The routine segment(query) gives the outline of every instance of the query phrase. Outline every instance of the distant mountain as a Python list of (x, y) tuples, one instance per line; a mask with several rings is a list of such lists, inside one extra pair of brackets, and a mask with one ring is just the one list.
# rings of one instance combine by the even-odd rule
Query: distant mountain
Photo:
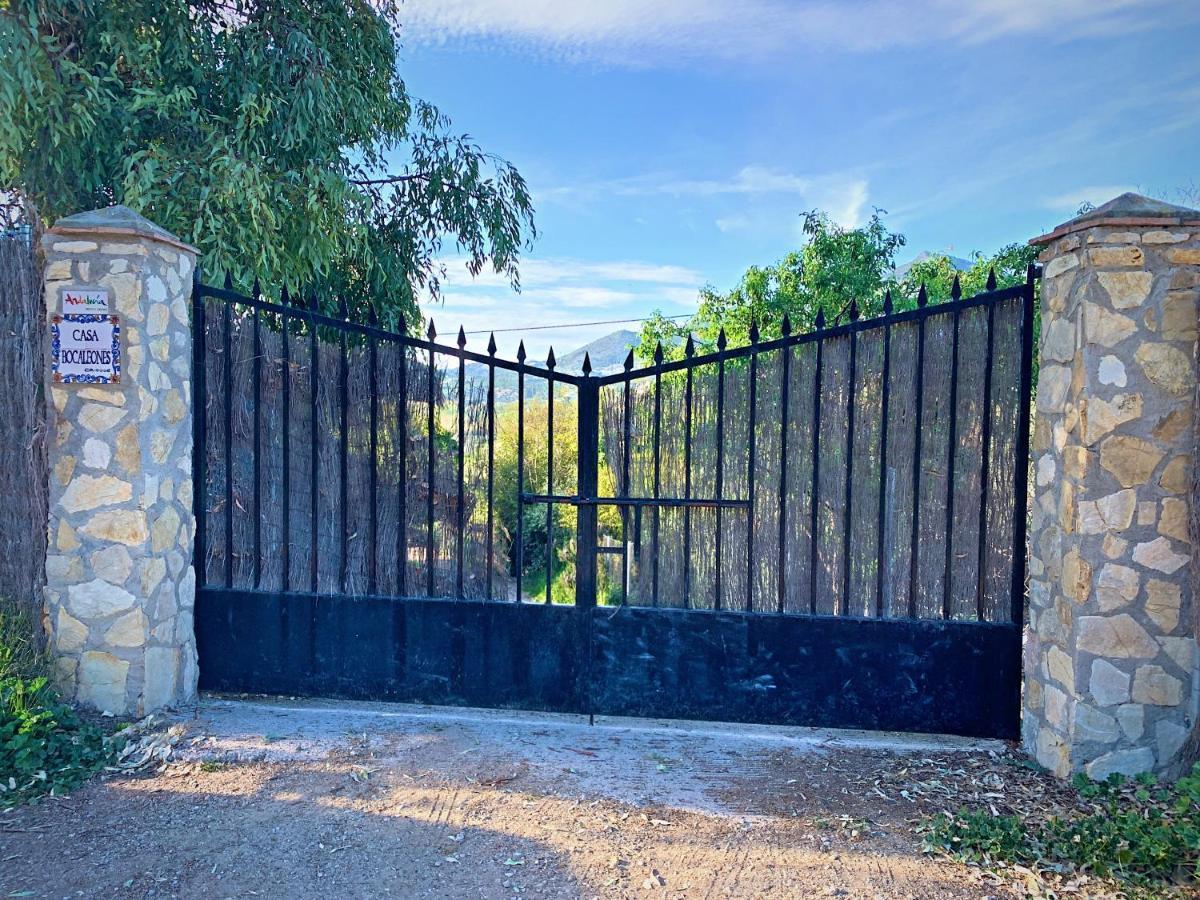
[[(593, 375), (604, 375), (621, 370), (629, 350), (640, 342), (640, 335), (633, 331), (622, 328), (558, 357), (556, 361), (556, 371), (572, 374), (581, 374), (585, 353), (590, 357)], [(506, 370), (497, 369), (495, 379), (496, 403), (507, 403), (517, 400), (517, 373)], [(526, 376), (525, 399), (542, 398), (546, 395), (545, 382), (542, 378)], [(465, 368), (466, 380), (486, 383), (488, 366), (480, 363), (470, 363)], [(529, 363), (529, 369), (544, 368), (544, 360)]]
[(582, 365), (585, 354), (589, 355), (594, 375), (602, 375), (621, 370), (630, 348), (640, 343), (640, 334), (624, 328), (610, 333), (563, 356), (557, 362), (557, 368), (561, 371), (577, 374), (582, 371)]
[(957, 271), (965, 271), (971, 268), (972, 261), (948, 254), (926, 251), (922, 251), (910, 261), (896, 267), (893, 273), (896, 280), (903, 280), (911, 268), (915, 263), (922, 262), (932, 257), (941, 256), (946, 256)]

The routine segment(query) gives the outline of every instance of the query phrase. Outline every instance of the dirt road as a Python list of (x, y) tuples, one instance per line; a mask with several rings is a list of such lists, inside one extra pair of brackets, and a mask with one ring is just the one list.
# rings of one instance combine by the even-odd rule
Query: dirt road
[(974, 870), (921, 855), (914, 825), (925, 812), (1005, 790), (995, 779), (1037, 777), (997, 759), (1001, 745), (841, 732), (733, 727), (686, 728), (621, 720), (588, 724), (576, 718), (370, 705), (208, 698), (184, 720), (187, 730), (167, 768), (155, 775), (100, 779), (72, 796), (0, 815), (0, 897), (652, 897), (1009, 897), (1007, 887)]

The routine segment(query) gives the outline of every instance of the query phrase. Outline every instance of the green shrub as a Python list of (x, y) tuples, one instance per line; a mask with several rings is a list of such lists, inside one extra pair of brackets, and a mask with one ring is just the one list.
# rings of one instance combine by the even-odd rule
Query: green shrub
[(1200, 763), (1173, 786), (1159, 786), (1152, 775), (1144, 775), (1130, 781), (1114, 775), (1107, 782), (1093, 783), (1081, 777), (1075, 781), (1081, 797), (1088, 802), (1090, 812), (1039, 822), (1024, 821), (1018, 816), (994, 816), (985, 811), (965, 811), (957, 815), (939, 814), (929, 822), (925, 840), (927, 850), (943, 851), (962, 861), (984, 865), (1013, 864), (1065, 873), (1083, 873), (1145, 887), (1200, 879)]
[(103, 767), (120, 747), (120, 742), (108, 739), (102, 730), (81, 720), (72, 708), (61, 701), (48, 682), (49, 658), (36, 642), (33, 617), (28, 610), (11, 601), (0, 599), (0, 809), (6, 809), (47, 794), (60, 794), (77, 786)]
[(119, 748), (100, 729), (81, 720), (71, 707), (61, 702), (45, 678), (0, 678), (0, 808), (9, 808), (46, 794), (61, 794), (78, 786), (102, 768)]

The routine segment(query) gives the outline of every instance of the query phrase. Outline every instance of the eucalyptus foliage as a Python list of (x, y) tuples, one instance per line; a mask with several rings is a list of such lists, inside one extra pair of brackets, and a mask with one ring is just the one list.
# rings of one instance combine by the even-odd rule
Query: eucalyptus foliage
[(489, 264), (516, 284), (518, 255), (534, 234), (531, 198), (515, 167), (483, 151), (469, 136), (456, 134), (436, 107), (412, 97), (394, 67), (400, 29), (398, 0), (0, 0), (0, 187), (32, 200), (45, 219), (115, 203), (126, 204), (199, 248), (208, 274), (230, 272), (237, 286), (248, 290), (256, 277), (274, 288), (321, 284), (325, 297), (344, 292), (355, 306), (374, 301), (386, 322), (416, 310), (415, 298), (440, 293), (442, 243), (451, 242), (474, 274)]

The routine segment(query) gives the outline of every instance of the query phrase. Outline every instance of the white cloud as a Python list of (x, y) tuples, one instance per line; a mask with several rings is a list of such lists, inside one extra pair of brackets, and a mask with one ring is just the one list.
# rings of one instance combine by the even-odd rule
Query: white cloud
[[(701, 284), (702, 276), (694, 270), (677, 265), (649, 263), (640, 261), (588, 261), (569, 258), (532, 258), (524, 258), (520, 263), (521, 283), (526, 291), (549, 285), (588, 283), (600, 281), (669, 284)], [(508, 286), (506, 277), (486, 270), (478, 276), (473, 277), (465, 270), (465, 258), (453, 257), (445, 260), (447, 271), (447, 283), (462, 287), (476, 286), (487, 287)]]
[(1042, 204), (1044, 208), (1057, 211), (1065, 210), (1073, 212), (1086, 202), (1094, 206), (1098, 206), (1125, 192), (1138, 192), (1138, 187), (1129, 185), (1091, 185), (1046, 198)]
[(802, 175), (764, 166), (751, 164), (742, 167), (726, 178), (684, 178), (672, 173), (647, 173), (620, 178), (534, 189), (537, 199), (562, 200), (611, 197), (668, 196), (706, 199), (727, 197), (796, 196), (834, 192), (862, 180), (855, 174), (838, 172), (818, 175)]
[(452, 258), (445, 261), (448, 274), (443, 286), (443, 301), (440, 305), (425, 304), (425, 313), (434, 317), (440, 335), (456, 335), (460, 323), (470, 334), (468, 346), (477, 349), (486, 345), (486, 331), (508, 329), (495, 334), (500, 355), (513, 358), (519, 341), (524, 340), (531, 359), (542, 360), (552, 344), (559, 356), (619, 328), (640, 329), (640, 322), (616, 323), (608, 320), (638, 319), (659, 308), (668, 313), (689, 313), (695, 310), (703, 277), (697, 272), (686, 267), (631, 260), (589, 261), (568, 258), (528, 259), (521, 261), (522, 292), (512, 292), (504, 278), (487, 272), (473, 278), (465, 270), (464, 259)]
[(922, 45), (938, 41), (974, 44), (1011, 36), (1041, 36), (1055, 40), (1112, 35), (1169, 26), (1198, 17), (1193, 0), (955, 0), (863, 0), (854, 3), (829, 0), (605, 0), (408, 0), (403, 7), (406, 42), (437, 44), (452, 41), (499, 42), (568, 61), (647, 67), (717, 59), (741, 64), (785, 57), (800, 47), (860, 51)]
[(753, 224), (749, 217), (744, 214), (738, 213), (729, 215), (718, 217), (714, 223), (719, 230), (724, 233), (728, 233), (748, 230)]
[(651, 197), (668, 196), (715, 204), (712, 223), (723, 233), (747, 232), (784, 233), (796, 228), (799, 211), (813, 208), (825, 211), (837, 222), (846, 227), (858, 227), (864, 220), (869, 198), (869, 181), (856, 172), (838, 172), (815, 175), (803, 175), (759, 165), (745, 165), (726, 178), (683, 178), (670, 173), (649, 173), (622, 178), (535, 189), (535, 197), (575, 205), (601, 202), (616, 197)]

